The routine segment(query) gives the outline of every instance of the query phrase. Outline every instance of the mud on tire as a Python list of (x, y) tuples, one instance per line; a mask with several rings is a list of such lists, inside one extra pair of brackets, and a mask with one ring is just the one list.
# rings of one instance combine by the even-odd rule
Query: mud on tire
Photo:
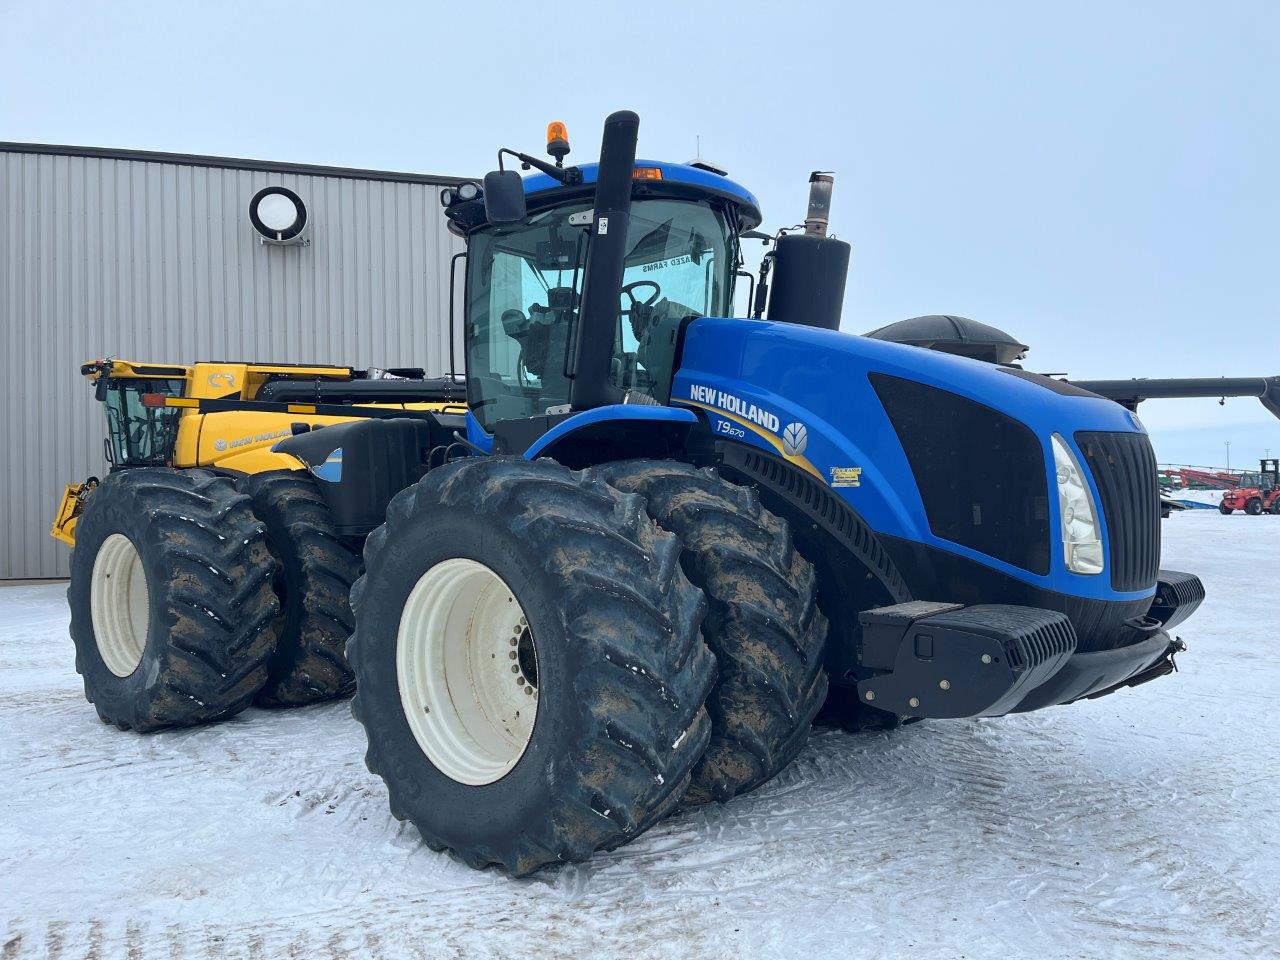
[[(579, 861), (633, 839), (676, 806), (711, 733), (704, 702), (715, 678), (715, 661), (698, 636), (705, 601), (680, 570), (678, 541), (649, 520), (641, 498), (609, 488), (594, 470), (575, 472), (547, 461), (486, 457), (442, 466), (392, 500), (385, 523), (367, 539), (365, 572), (352, 593), (357, 628), (347, 650), (358, 680), (353, 712), (368, 734), (367, 765), (386, 781), (393, 816), (412, 821), (432, 849), (448, 849), (475, 868), (493, 865), (520, 876), (552, 862)], [(536, 650), (537, 694), (532, 730), (514, 765), (496, 780), (472, 786), (446, 775), (428, 756), (407, 720), (397, 676), (398, 633), (410, 594), (442, 563), (460, 558), (478, 562), (499, 576), (525, 614)]]
[(301, 472), (279, 471), (242, 477), (237, 486), (251, 498), (254, 513), (266, 526), (268, 547), (279, 565), (272, 584), (281, 605), (278, 645), (268, 664), (268, 681), (254, 699), (263, 706), (293, 706), (345, 696), (354, 689), (354, 677), (345, 658), (345, 645), (354, 627), (348, 595), (363, 566), (358, 550), (336, 533), (328, 508), (310, 475)]
[(719, 679), (707, 704), (714, 730), (706, 753), (695, 769), (685, 803), (725, 800), (761, 785), (789, 764), (805, 745), (811, 724), (826, 697), (828, 682), (822, 663), (828, 623), (816, 606), (816, 578), (812, 566), (794, 550), (789, 525), (763, 507), (753, 489), (728, 482), (712, 471), (673, 461), (637, 460), (608, 465), (602, 474), (616, 489), (645, 496), (649, 514), (665, 529), (677, 535), (683, 545), (682, 566), (689, 579), (706, 593), (709, 609), (702, 628), (704, 640), (718, 658)]
[(204, 723), (227, 718), (247, 707), (266, 679), (266, 662), (276, 645), (278, 604), (270, 584), (276, 565), (267, 549), (264, 529), (230, 479), (199, 470), (133, 468), (110, 474), (91, 495), (77, 527), (68, 594), (77, 671), (83, 676), (86, 695), (104, 721), (139, 731)]

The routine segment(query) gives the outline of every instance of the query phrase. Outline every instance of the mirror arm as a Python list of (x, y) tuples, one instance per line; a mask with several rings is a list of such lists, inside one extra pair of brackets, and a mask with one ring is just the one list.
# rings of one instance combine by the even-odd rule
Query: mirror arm
[(514, 157), (527, 168), (532, 167), (560, 182), (567, 185), (575, 185), (582, 182), (582, 173), (579, 167), (558, 167), (550, 163), (520, 152), (505, 148), (501, 148), (498, 153), (498, 160), (499, 170), (503, 170), (502, 159), (504, 154)]
[(742, 277), (747, 279), (749, 283), (747, 304), (748, 310), (748, 315), (750, 315), (755, 303), (755, 277), (748, 271), (741, 269), (735, 271), (735, 277)]

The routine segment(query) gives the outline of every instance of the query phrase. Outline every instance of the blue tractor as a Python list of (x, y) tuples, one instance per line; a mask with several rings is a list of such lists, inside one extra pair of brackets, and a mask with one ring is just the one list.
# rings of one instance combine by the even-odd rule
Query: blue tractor
[[(358, 529), (361, 510), (379, 524), (365, 541), (365, 573), (352, 592), (356, 629), (347, 651), (358, 681), (354, 712), (368, 733), (368, 766), (386, 781), (393, 815), (412, 821), (430, 846), (519, 875), (626, 843), (680, 805), (726, 800), (769, 780), (797, 755), (822, 708), (849, 726), (890, 726), (926, 718), (994, 717), (1098, 696), (1168, 674), (1182, 645), (1170, 632), (1204, 597), (1197, 577), (1160, 569), (1160, 504), (1152, 446), (1140, 422), (1127, 408), (1070, 384), (1019, 369), (838, 332), (849, 247), (825, 232), (831, 178), (815, 174), (806, 226), (772, 239), (749, 319), (730, 319), (744, 238), (762, 237), (757, 199), (715, 168), (635, 160), (638, 117), (619, 111), (606, 120), (599, 164), (564, 166), (568, 138), (553, 124), (546, 160), (502, 149), (497, 172), (441, 195), (452, 230), (466, 239), (463, 321), (467, 415), (348, 423), (300, 434), (277, 445), (312, 465), (328, 500)], [(502, 169), (504, 156), (536, 173)]]

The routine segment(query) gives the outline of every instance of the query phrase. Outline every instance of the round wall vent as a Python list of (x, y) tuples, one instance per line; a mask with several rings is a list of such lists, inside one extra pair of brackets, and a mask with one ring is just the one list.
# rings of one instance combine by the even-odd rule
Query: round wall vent
[(282, 186), (269, 186), (257, 192), (250, 201), (248, 210), (251, 224), (264, 242), (283, 245), (301, 243), (308, 221), (307, 210), (302, 200), (296, 193)]

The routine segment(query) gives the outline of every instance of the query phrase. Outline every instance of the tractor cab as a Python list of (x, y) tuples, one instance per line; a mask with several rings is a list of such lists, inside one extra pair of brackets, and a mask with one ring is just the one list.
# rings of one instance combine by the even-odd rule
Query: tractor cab
[[(611, 213), (595, 209), (599, 163), (564, 169), (517, 153), (516, 158), (543, 171), (519, 181), (516, 218), (493, 217), (494, 174), (486, 179), (485, 190), (452, 188), (441, 195), (452, 230), (467, 238), (464, 320), (470, 439), (488, 450), (495, 434), (511, 439), (510, 452), (522, 452), (529, 442), (571, 413), (606, 404), (666, 405), (670, 399), (678, 341), (684, 322), (690, 318), (732, 315), (735, 276), (741, 266), (739, 236), (760, 224), (759, 204), (749, 192), (717, 171), (702, 166), (636, 161), (631, 165), (629, 210)], [(613, 271), (603, 269), (606, 258), (621, 266), (620, 284), (596, 283), (596, 310), (589, 309), (591, 278)], [(583, 317), (591, 312), (590, 330), (583, 335)]]
[[(573, 201), (543, 209), (518, 226), (489, 226), (471, 237), (466, 287), (467, 355), (472, 411), (481, 425), (490, 432), (497, 421), (553, 413), (570, 404), (570, 346), (582, 303), (582, 288), (592, 214), (590, 202)], [(645, 402), (640, 396), (665, 404), (669, 397), (676, 335), (681, 321), (690, 316), (719, 316), (729, 312), (737, 250), (736, 237), (724, 209), (701, 201), (654, 197), (635, 203), (629, 228), (621, 294), (616, 314), (608, 380), (629, 402)]]

